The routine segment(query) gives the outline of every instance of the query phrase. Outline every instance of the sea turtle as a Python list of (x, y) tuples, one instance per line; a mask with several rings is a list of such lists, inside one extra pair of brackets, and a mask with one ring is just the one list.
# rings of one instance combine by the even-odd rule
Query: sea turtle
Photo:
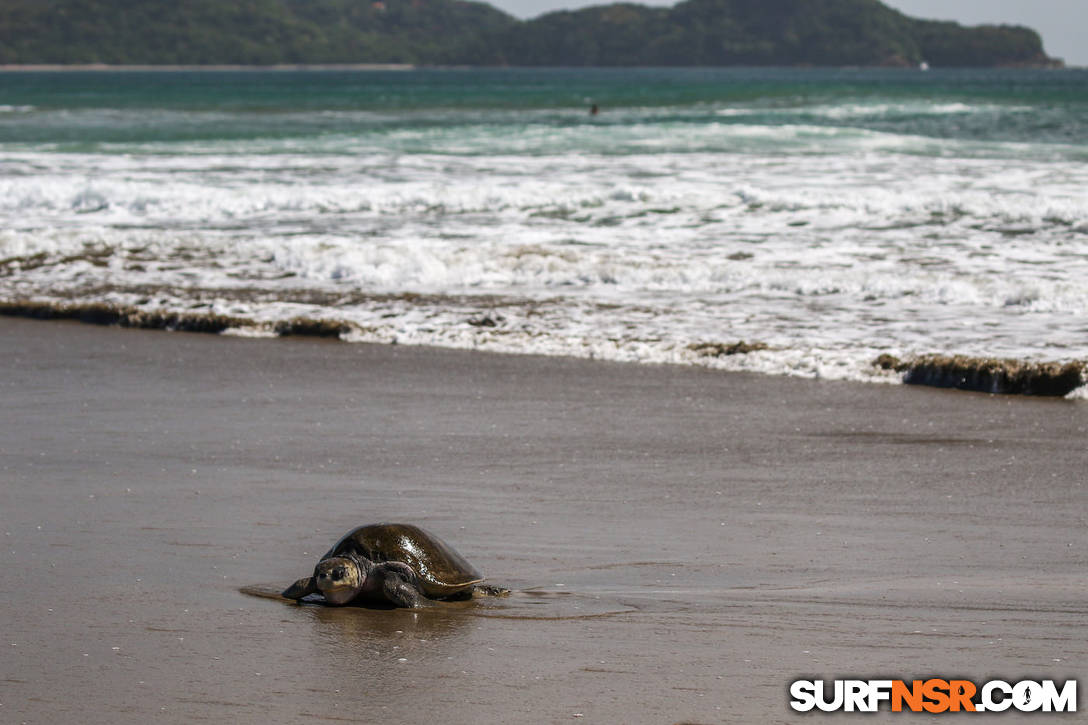
[(436, 536), (415, 525), (392, 523), (379, 523), (358, 527), (341, 538), (321, 559), (315, 567), (313, 576), (300, 579), (281, 593), (284, 598), (300, 600), (308, 595), (320, 593), (328, 604), (343, 605), (355, 603), (388, 604), (409, 608), (418, 607), (424, 599), (437, 600), (463, 599), (471, 597), (474, 587), (484, 581), (482, 575), (456, 551)]

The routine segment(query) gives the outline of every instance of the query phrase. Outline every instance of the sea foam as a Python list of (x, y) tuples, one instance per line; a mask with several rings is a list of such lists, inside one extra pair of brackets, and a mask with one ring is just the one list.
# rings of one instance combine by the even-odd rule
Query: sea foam
[[(80, 144), (41, 139), (0, 144), (0, 300), (123, 324), (225, 330), (246, 334), (332, 334), (347, 340), (434, 345), (712, 367), (834, 379), (896, 382), (906, 373), (873, 364), (884, 353), (907, 361), (935, 353), (1040, 362), (1087, 359), (1088, 172), (1080, 145), (925, 134), (927, 118), (959, 118), (982, 124), (993, 113), (1020, 114), (993, 104), (855, 101), (780, 111), (768, 107), (625, 108), (599, 119), (553, 110), (425, 110), (412, 114), (370, 111), (262, 114), (208, 111), (83, 109), (67, 117), (44, 111), (44, 127), (83, 123), (94, 140)], [(180, 129), (172, 139), (157, 137), (154, 120)], [(911, 134), (883, 123), (920, 123)]]

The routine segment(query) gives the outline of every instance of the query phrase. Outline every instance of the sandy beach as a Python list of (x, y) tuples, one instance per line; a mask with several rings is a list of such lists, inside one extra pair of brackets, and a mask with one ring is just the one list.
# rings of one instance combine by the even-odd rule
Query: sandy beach
[[(251, 339), (0, 318), (3, 417), (0, 439), (1, 600), (0, 721), (13, 723), (366, 722), (395, 723), (790, 723), (807, 718), (789, 710), (788, 683), (799, 678), (956, 676), (971, 679), (1072, 679), (1088, 672), (1085, 447), (1088, 407), (1083, 401), (1006, 397), (904, 386), (815, 381), (698, 369), (300, 339)], [(303, 607), (245, 595), (244, 587), (279, 588), (306, 574), (331, 543), (355, 525), (384, 520), (416, 522), (446, 539), (495, 582), (514, 590), (508, 599), (410, 612)], [(865, 721), (919, 720), (886, 712)]]

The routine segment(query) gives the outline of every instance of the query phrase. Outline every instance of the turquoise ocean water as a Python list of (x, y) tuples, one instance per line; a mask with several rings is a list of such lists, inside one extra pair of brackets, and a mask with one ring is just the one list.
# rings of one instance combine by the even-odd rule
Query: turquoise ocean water
[[(692, 364), (784, 374), (865, 380), (895, 380), (871, 364), (877, 355), (941, 353), (1058, 361), (1088, 358), (1088, 71), (969, 71), (708, 69), (632, 70), (495, 70), (2, 73), (0, 81), (0, 300), (111, 305), (151, 312), (174, 311), (236, 317), (235, 334), (271, 334), (278, 322), (302, 317), (343, 322), (345, 339)], [(747, 354), (708, 356), (704, 344), (742, 341), (766, 347)]]

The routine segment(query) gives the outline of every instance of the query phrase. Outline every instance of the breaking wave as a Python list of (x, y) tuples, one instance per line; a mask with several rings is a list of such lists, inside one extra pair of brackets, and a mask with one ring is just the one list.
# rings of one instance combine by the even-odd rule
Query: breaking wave
[(1087, 358), (1088, 268), (1088, 152), (1079, 136), (1081, 113), (1057, 120), (1054, 104), (951, 97), (945, 100), (858, 95), (840, 100), (826, 94), (809, 103), (790, 95), (761, 100), (628, 104), (589, 118), (584, 108), (431, 105), (417, 108), (235, 108), (230, 101), (206, 107), (70, 108), (14, 105), (0, 109), (0, 298), (9, 314), (71, 317), (115, 324), (251, 334), (321, 334), (349, 340), (438, 345), (713, 367), (834, 379), (962, 385), (1006, 392), (1052, 390), (1032, 365), (1078, 365)]

